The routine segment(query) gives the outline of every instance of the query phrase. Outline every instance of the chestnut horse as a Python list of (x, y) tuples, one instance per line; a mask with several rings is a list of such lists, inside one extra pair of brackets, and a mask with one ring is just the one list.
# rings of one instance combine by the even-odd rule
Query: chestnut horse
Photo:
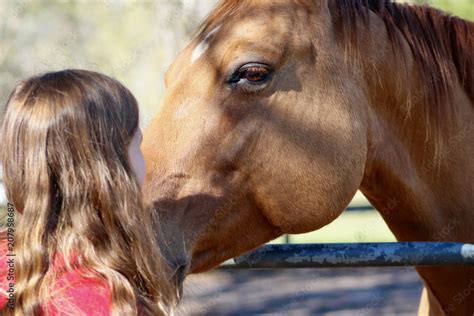
[[(428, 7), (410, 6), (379, 0), (228, 0), (221, 2), (205, 21), (198, 35), (179, 55), (166, 74), (166, 94), (156, 116), (146, 130), (143, 147), (148, 170), (144, 194), (158, 213), (162, 235), (159, 239), (166, 257), (180, 275), (205, 271), (232, 257), (243, 253), (286, 233), (303, 233), (315, 230), (332, 222), (344, 209), (359, 188), (381, 214), (399, 241), (445, 241), (474, 242), (474, 136), (473, 24)], [(473, 315), (474, 310), (474, 267), (417, 267), (425, 287), (419, 314)]]

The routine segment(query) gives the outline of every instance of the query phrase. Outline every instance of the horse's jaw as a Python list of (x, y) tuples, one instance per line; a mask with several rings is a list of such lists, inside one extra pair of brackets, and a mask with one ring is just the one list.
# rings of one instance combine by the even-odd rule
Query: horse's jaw
[(255, 248), (283, 234), (281, 229), (272, 225), (255, 202), (250, 193), (243, 191), (238, 191), (246, 197), (236, 198), (235, 191), (224, 190), (225, 194), (215, 195), (207, 193), (198, 193), (179, 197), (164, 198), (163, 196), (153, 203), (153, 210), (157, 215), (157, 239), (163, 255), (169, 264), (178, 283), (184, 281), (184, 276), (191, 273), (199, 273), (212, 269), (225, 261)]

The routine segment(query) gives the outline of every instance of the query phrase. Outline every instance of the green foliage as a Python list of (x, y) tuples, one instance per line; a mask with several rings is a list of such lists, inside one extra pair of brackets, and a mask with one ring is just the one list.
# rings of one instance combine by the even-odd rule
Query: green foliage
[(430, 6), (438, 8), (450, 14), (472, 21), (474, 21), (474, 0), (416, 0), (410, 2), (414, 3), (423, 4), (429, 4)]
[(152, 114), (156, 112), (159, 100), (164, 89), (163, 79), (165, 71), (170, 63), (189, 40), (192, 33), (201, 19), (215, 4), (215, 0), (193, 0), (117, 1), (106, 0), (88, 1), (60, 1), (56, 0), (40, 1), (0, 1), (0, 110), (4, 105), (13, 86), (20, 80), (34, 74), (68, 68), (79, 68), (98, 71), (116, 78), (125, 84), (137, 98), (143, 111), (141, 124), (145, 125)]

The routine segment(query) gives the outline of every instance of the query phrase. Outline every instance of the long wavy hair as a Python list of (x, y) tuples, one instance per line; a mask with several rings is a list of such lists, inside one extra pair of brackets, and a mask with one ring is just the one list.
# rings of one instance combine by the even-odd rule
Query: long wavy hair
[(2, 141), (1, 155), (7, 198), (16, 207), (15, 252), (15, 309), (7, 313), (17, 315), (35, 315), (40, 313), (60, 272), (50, 268), (59, 253), (65, 259), (65, 271), (79, 270), (86, 277), (100, 278), (108, 283), (112, 294), (112, 315), (156, 315), (172, 313), (177, 297), (174, 284), (167, 279), (166, 267), (157, 245), (153, 225), (157, 219), (143, 205), (140, 187), (128, 158), (127, 149), (139, 125), (139, 112), (136, 100), (130, 92), (116, 80), (94, 72), (79, 70), (65, 70), (33, 77), (20, 83), (11, 94), (6, 107), (1, 137)]

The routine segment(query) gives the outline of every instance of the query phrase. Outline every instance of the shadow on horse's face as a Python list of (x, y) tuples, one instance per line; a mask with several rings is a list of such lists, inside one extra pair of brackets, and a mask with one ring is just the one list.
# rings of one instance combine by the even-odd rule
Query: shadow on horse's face
[(160, 240), (165, 255), (175, 266), (186, 265), (190, 272), (199, 272), (213, 267), (225, 260), (255, 247), (284, 233), (303, 233), (322, 227), (338, 216), (348, 203), (360, 184), (363, 175), (367, 149), (365, 114), (366, 99), (355, 76), (344, 65), (344, 52), (335, 39), (328, 8), (324, 2), (305, 5), (283, 1), (261, 1), (245, 5), (210, 19), (207, 27), (178, 57), (168, 71), (166, 77), (167, 91), (157, 115), (145, 132), (143, 147), (148, 170), (145, 186), (145, 195), (158, 212), (162, 232)]

